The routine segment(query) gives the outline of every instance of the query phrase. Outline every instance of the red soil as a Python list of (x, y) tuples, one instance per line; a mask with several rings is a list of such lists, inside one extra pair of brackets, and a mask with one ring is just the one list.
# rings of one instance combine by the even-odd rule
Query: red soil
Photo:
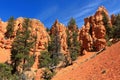
[(81, 62), (81, 58), (80, 58), (72, 65), (66, 68), (62, 69), (54, 76), (52, 80), (120, 80), (120, 42), (119, 42), (115, 44), (110, 47), (109, 47), (104, 51), (95, 57), (81, 64), (82, 60)]

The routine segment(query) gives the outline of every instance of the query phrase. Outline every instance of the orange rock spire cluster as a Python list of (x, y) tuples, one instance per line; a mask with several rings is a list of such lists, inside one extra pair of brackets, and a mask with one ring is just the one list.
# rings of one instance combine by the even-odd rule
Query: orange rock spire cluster
[(85, 22), (84, 25), (80, 30), (79, 39), (81, 43), (83, 49), (88, 50), (86, 51), (91, 51), (94, 45), (94, 49), (95, 47), (97, 51), (98, 51), (103, 48), (105, 48), (106, 44), (105, 35), (106, 35), (106, 31), (103, 20), (103, 12), (104, 12), (108, 19), (108, 23), (111, 25), (112, 25), (111, 22), (111, 21), (108, 14), (107, 10), (102, 6), (100, 7), (99, 7), (95, 14), (92, 16), (85, 18), (84, 21)]

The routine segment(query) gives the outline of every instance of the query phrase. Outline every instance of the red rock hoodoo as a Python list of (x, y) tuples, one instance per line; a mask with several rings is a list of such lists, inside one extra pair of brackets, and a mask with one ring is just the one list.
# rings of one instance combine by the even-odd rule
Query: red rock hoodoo
[(111, 22), (111, 21), (108, 14), (107, 10), (102, 6), (100, 7), (99, 7), (95, 14), (92, 16), (88, 17), (84, 19), (84, 25), (80, 30), (79, 39), (81, 43), (82, 47), (82, 49), (89, 51), (91, 51), (93, 46), (94, 46), (94, 48), (98, 51), (102, 49), (103, 48), (105, 48), (106, 44), (106, 38), (105, 40), (106, 31), (103, 20), (103, 13), (107, 16), (108, 20), (108, 22), (111, 26), (112, 25)]

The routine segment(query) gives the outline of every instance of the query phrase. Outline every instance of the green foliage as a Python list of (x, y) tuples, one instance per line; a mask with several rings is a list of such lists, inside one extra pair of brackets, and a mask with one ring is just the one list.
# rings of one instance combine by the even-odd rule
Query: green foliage
[(47, 51), (43, 51), (43, 53), (42, 51), (39, 59), (40, 65), (39, 66), (40, 68), (44, 67), (49, 68), (52, 63), (51, 54), (48, 52)]
[(47, 51), (42, 51), (40, 56), (39, 57), (39, 64), (40, 62), (39, 66), (40, 68), (44, 68), (42, 67), (46, 68), (43, 75), (43, 79), (46, 80), (51, 80), (52, 76), (53, 78), (55, 66), (57, 66), (59, 63), (61, 59), (60, 56), (61, 53), (59, 53), (59, 48), (60, 46), (58, 42), (59, 38), (54, 36), (55, 35), (51, 35), (51, 41), (49, 41), (47, 49)]
[(55, 74), (55, 72), (51, 72), (49, 69), (45, 69), (47, 70), (44, 70), (43, 79), (46, 80), (51, 80), (52, 78)]
[(116, 15), (114, 23), (112, 27), (110, 27), (110, 25), (108, 23), (108, 19), (106, 15), (105, 14), (104, 12), (103, 15), (103, 20), (106, 30), (106, 35), (107, 45), (109, 46), (113, 43), (109, 41), (109, 39), (114, 38), (115, 39), (120, 38), (120, 14)]
[(52, 51), (48, 52), (49, 51), (45, 51), (41, 52), (41, 54), (39, 58), (40, 65), (38, 66), (41, 68), (43, 67), (50, 68), (58, 65), (56, 64), (59, 64), (60, 58), (59, 60), (59, 56), (55, 55), (58, 53), (52, 53)]
[(46, 30), (48, 32), (51, 30), (47, 27)]
[[(78, 40), (77, 39), (78, 35), (77, 30), (78, 32), (78, 28), (77, 28), (75, 19), (71, 18), (71, 19), (68, 23), (68, 30), (66, 31), (67, 35), (67, 43), (70, 54), (72, 61), (76, 60), (78, 56), (80, 53), (80, 44)], [(73, 30), (72, 31), (70, 34), (69, 30)], [(76, 30), (75, 28), (76, 25)]]
[(39, 68), (45, 68), (43, 75), (43, 79), (46, 80), (51, 80), (51, 78), (55, 75), (54, 68), (59, 62), (59, 58), (57, 57), (53, 57), (53, 54), (50, 53), (46, 51), (41, 52), (41, 55), (39, 57), (39, 61), (40, 65), (39, 63)]
[[(68, 30), (66, 31), (67, 35), (67, 43), (70, 54), (72, 61), (76, 60), (78, 56), (80, 53), (80, 44), (78, 40), (77, 39), (78, 35), (77, 30), (78, 32), (78, 29), (76, 25), (76, 22), (74, 18), (71, 18), (69, 22), (68, 23)], [(69, 30), (73, 30), (72, 31), (70, 34)]]
[(68, 23), (68, 29), (73, 30), (78, 27), (76, 27), (76, 22), (74, 18), (71, 18), (69, 22)]
[(7, 38), (11, 38), (13, 35), (15, 24), (15, 22), (14, 17), (10, 17), (8, 21), (8, 23), (7, 28), (6, 26), (7, 32), (5, 34), (6, 39)]
[[(24, 21), (22, 27), (23, 30), (18, 30), (16, 34), (16, 38), (14, 40), (13, 45), (12, 43), (11, 55), (12, 53), (11, 57), (12, 65), (14, 69), (13, 68), (13, 72), (14, 74), (17, 70), (16, 69), (20, 64), (22, 61), (23, 63), (23, 71), (25, 67), (24, 66), (29, 65), (29, 67), (33, 65), (32, 64), (28, 64), (32, 61), (30, 61), (32, 57), (29, 56), (30, 49), (33, 48), (35, 41), (35, 36), (32, 36), (31, 33), (30, 29), (31, 27), (30, 20), (28, 19), (24, 19)], [(33, 63), (33, 61), (31, 62)]]
[(29, 56), (26, 56), (26, 61), (28, 62), (23, 65), (27, 70), (28, 67), (28, 69), (33, 65), (35, 60), (35, 56), (33, 55)]
[(111, 44), (113, 43), (108, 40), (112, 38), (116, 39), (120, 38), (120, 14), (117, 15), (116, 14), (114, 23), (111, 28), (110, 25), (108, 23), (108, 19), (104, 12), (103, 13), (103, 20), (106, 30), (106, 36), (105, 37), (107, 41), (107, 45), (109, 46), (113, 45)]
[(116, 38), (120, 38), (120, 14), (116, 15), (116, 17), (115, 22), (113, 26), (114, 26), (114, 36), (112, 37)]
[(73, 40), (72, 45), (70, 49), (70, 53), (72, 61), (76, 60), (78, 56), (80, 53), (80, 44), (77, 40), (77, 38), (78, 34), (75, 32), (74, 31), (72, 36)]
[(68, 24), (68, 26), (71, 26), (76, 25), (76, 22), (74, 18), (71, 18)]
[(0, 63), (0, 79), (9, 79), (11, 76), (10, 77), (11, 73), (12, 68), (8, 65)]
[(112, 44), (112, 42), (111, 41), (107, 41), (107, 46), (111, 46)]
[(6, 64), (0, 63), (0, 80), (18, 80), (18, 76), (16, 75), (12, 75), (11, 73), (12, 67), (11, 66)]
[(108, 22), (108, 18), (103, 11), (102, 15), (103, 13), (103, 20), (106, 30), (106, 35), (108, 40), (113, 37), (114, 29), (114, 28), (110, 26)]
[(47, 49), (48, 49), (48, 52), (54, 52), (54, 51), (56, 48), (54, 40), (54, 36), (53, 35), (49, 36), (51, 37), (51, 41), (49, 41)]
[[(41, 54), (39, 58), (40, 65), (38, 66), (40, 67), (44, 67), (48, 68), (56, 66), (58, 63), (59, 65), (60, 58), (59, 58), (61, 53), (59, 53), (59, 46), (60, 48), (58, 41), (57, 43), (58, 39), (57, 41), (58, 38), (53, 35), (51, 35), (51, 41), (49, 41), (47, 49), (47, 51), (45, 51), (41, 52)], [(57, 39), (56, 40), (56, 38), (57, 38)]]
[(59, 58), (60, 54), (61, 56), (60, 50), (60, 46), (58, 34), (57, 36), (51, 35), (51, 40), (48, 44), (48, 51), (51, 55), (52, 62), (52, 66), (57, 66), (55, 65), (59, 64), (60, 59)]
[(67, 37), (67, 42), (68, 48), (71, 47), (72, 44), (70, 39), (71, 39), (69, 31), (68, 30), (66, 31)]
[(73, 49), (69, 51), (71, 52), (70, 53), (72, 61), (76, 60), (78, 56), (78, 52)]

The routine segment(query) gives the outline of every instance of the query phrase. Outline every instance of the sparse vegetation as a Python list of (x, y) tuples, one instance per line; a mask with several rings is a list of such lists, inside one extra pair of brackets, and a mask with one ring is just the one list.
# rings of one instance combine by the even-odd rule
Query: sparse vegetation
[(44, 70), (43, 77), (41, 77), (45, 80), (51, 80), (52, 78), (55, 74), (55, 72), (51, 72), (49, 69), (45, 69), (47, 70)]

